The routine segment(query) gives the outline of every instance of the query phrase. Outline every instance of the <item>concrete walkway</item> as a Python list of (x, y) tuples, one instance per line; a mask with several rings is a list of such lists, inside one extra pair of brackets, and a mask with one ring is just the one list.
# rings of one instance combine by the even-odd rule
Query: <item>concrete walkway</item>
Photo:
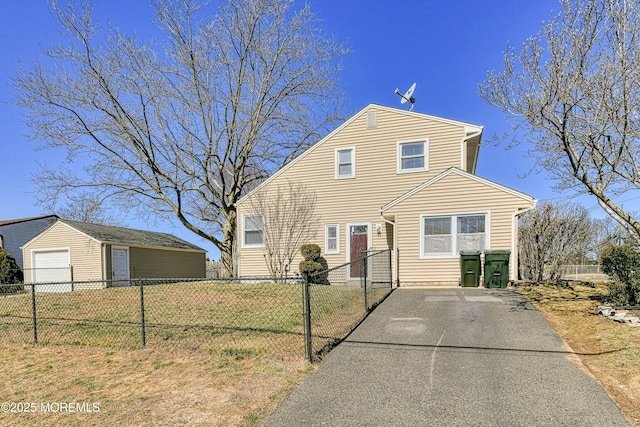
[(459, 288), (434, 289), (400, 288), (392, 293), (348, 338), (327, 356), (317, 371), (279, 407), (266, 422), (267, 426), (603, 426), (630, 426), (620, 410), (601, 387), (572, 360), (573, 356), (558, 335), (551, 329), (538, 311), (516, 292), (508, 289)]

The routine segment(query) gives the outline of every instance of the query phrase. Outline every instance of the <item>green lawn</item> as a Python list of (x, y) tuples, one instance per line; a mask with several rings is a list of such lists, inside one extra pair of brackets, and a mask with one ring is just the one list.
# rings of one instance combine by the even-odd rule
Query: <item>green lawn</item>
[[(146, 346), (150, 348), (181, 348), (197, 350), (278, 354), (304, 354), (304, 334), (301, 285), (289, 284), (245, 284), (204, 281), (144, 286), (144, 309)], [(141, 296), (139, 287), (122, 287), (64, 293), (36, 293), (37, 336), (40, 344), (51, 344), (101, 346), (134, 349), (142, 347)], [(324, 286), (311, 286), (313, 350), (317, 351), (326, 346), (341, 339), (361, 320), (365, 313), (363, 291), (358, 287)], [(21, 344), (34, 342), (31, 293), (27, 292), (23, 294), (0, 296), (0, 340), (8, 344)], [(389, 289), (379, 289), (375, 298), (387, 293)]]

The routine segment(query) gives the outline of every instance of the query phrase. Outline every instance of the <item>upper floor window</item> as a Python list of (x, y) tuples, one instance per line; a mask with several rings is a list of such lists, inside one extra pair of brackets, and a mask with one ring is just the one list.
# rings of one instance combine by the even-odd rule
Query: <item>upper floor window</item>
[(426, 140), (410, 141), (404, 141), (398, 142), (398, 173), (404, 172), (423, 171), (428, 170), (428, 141)]
[(243, 217), (243, 247), (264, 247), (264, 216), (261, 214), (245, 214)]
[(335, 160), (336, 163), (335, 168), (335, 174), (336, 178), (351, 178), (355, 177), (355, 148), (346, 148), (342, 149), (336, 149)]

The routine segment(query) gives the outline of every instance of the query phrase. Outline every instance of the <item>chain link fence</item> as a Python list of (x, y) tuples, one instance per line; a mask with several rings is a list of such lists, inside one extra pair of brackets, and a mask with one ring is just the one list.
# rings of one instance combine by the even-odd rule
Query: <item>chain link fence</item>
[(343, 339), (368, 315), (371, 310), (392, 292), (391, 250), (371, 252), (367, 255), (353, 261), (334, 268), (317, 273), (307, 278), (304, 285), (305, 321), (305, 355), (308, 360), (312, 361), (321, 357)]
[(560, 267), (561, 271), (561, 278), (567, 280), (578, 280), (601, 281), (606, 281), (610, 280), (609, 276), (602, 271), (602, 265), (564, 265)]
[(133, 279), (126, 281), (74, 281), (72, 288), (68, 282), (0, 285), (0, 345), (50, 344), (111, 347), (133, 349), (145, 347), (245, 354), (266, 354), (276, 357), (305, 357), (309, 360), (315, 360), (347, 335), (391, 290), (390, 254), (386, 251), (371, 254), (356, 261), (325, 272), (328, 284), (318, 285), (291, 278), (285, 283), (276, 283), (270, 278), (224, 280), (220, 279)]
[(277, 285), (268, 279), (245, 282), (224, 280), (182, 279), (129, 279), (129, 286), (117, 287), (110, 281), (73, 282), (77, 290), (92, 287), (98, 289), (55, 292), (56, 285), (66, 290), (67, 283), (47, 283), (25, 284), (9, 292), (9, 286), (2, 285), (6, 292), (0, 291), (0, 340), (6, 344), (20, 344), (29, 343), (97, 346), (125, 348), (177, 348), (220, 352), (267, 353), (277, 356), (303, 355), (303, 319), (301, 315), (302, 286), (300, 281)]

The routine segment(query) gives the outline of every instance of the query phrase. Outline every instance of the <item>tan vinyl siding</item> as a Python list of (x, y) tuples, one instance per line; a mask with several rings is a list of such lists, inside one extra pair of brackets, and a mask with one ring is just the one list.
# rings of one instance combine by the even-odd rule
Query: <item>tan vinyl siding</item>
[[(95, 240), (62, 223), (58, 222), (48, 229), (37, 238), (31, 241), (23, 248), (25, 272), (26, 274), (25, 281), (31, 281), (30, 269), (32, 268), (32, 251), (59, 248), (69, 248), (74, 281), (89, 281), (102, 280), (102, 265), (101, 244)], [(74, 289), (91, 289), (104, 287), (104, 283), (96, 283), (94, 284), (80, 284), (74, 287)]]
[(104, 253), (105, 261), (104, 261), (107, 267), (105, 273), (106, 278), (107, 280), (111, 280), (113, 279), (112, 258), (112, 246), (110, 245), (105, 245)]
[(205, 277), (205, 252), (197, 252), (166, 250), (133, 247), (129, 247), (130, 275), (131, 278), (200, 278)]
[[(410, 115), (406, 115), (373, 106), (339, 131), (308, 152), (283, 173), (274, 177), (266, 187), (286, 184), (287, 180), (304, 182), (317, 196), (317, 212), (321, 221), (317, 238), (312, 242), (321, 246), (323, 254), (331, 267), (347, 261), (346, 244), (347, 233), (346, 224), (350, 222), (372, 222), (372, 245), (376, 248), (388, 248), (386, 233), (379, 237), (375, 232), (375, 224), (384, 224), (379, 217), (379, 209), (387, 203), (454, 164), (460, 165), (460, 152), (464, 129), (452, 124)], [(428, 138), (428, 171), (397, 174), (397, 159), (398, 141), (418, 140)], [(239, 243), (239, 275), (244, 276), (257, 276), (268, 274), (262, 248), (242, 248)], [(337, 149), (355, 147), (355, 178), (335, 179), (335, 153)], [(324, 226), (328, 224), (340, 224), (340, 251), (338, 255), (324, 255)], [(238, 208), (238, 231), (242, 233), (242, 213), (252, 212), (249, 201), (245, 200)], [(376, 128), (367, 127), (367, 113), (376, 113)], [(297, 270), (298, 260), (292, 264), (292, 271)], [(258, 191), (266, 191), (265, 187)]]
[[(487, 235), (487, 249), (512, 249), (512, 223), (513, 213), (523, 207), (529, 207), (531, 201), (494, 187), (482, 183), (458, 174), (452, 173), (389, 209), (387, 213), (395, 216), (398, 229), (397, 238), (401, 256), (400, 261), (401, 270), (400, 281), (406, 283), (438, 283), (457, 284), (460, 278), (459, 256), (442, 258), (422, 259), (420, 244), (422, 237), (420, 233), (420, 224), (422, 215), (447, 214), (445, 215), (487, 213), (485, 228)], [(517, 254), (512, 253), (511, 262), (517, 263)]]

